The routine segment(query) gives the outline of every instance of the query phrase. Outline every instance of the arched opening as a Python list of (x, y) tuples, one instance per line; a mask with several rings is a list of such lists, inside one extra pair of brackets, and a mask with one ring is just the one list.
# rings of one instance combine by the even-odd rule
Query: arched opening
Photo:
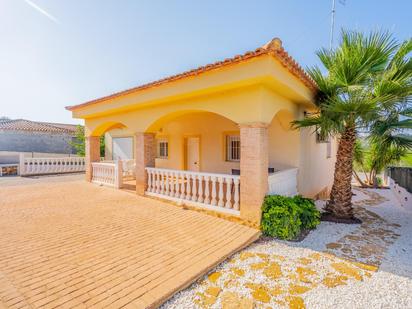
[(100, 124), (91, 130), (90, 136), (99, 137), (100, 141), (100, 156), (103, 161), (124, 160), (130, 160), (134, 158), (133, 137), (133, 133), (123, 123), (117, 122), (112, 122), (111, 121)]
[(156, 152), (155, 167), (179, 170), (185, 170), (201, 172), (231, 174), (233, 170), (239, 170), (240, 150), (240, 143), (239, 128), (237, 124), (225, 117), (215, 113), (200, 111), (184, 111), (163, 116), (150, 125), (146, 131), (155, 134)]
[(125, 182), (134, 180), (135, 174), (134, 135), (123, 123), (117, 122), (106, 122), (96, 126), (94, 129), (90, 129), (90, 123), (88, 127), (90, 134), (86, 137), (85, 150), (86, 157), (89, 164), (86, 168), (86, 175), (87, 179), (93, 182), (116, 187), (123, 187)]

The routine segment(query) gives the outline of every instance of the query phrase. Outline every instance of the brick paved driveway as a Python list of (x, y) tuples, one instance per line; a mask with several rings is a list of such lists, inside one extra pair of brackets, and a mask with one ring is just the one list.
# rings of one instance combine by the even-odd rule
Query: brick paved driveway
[(13, 308), (71, 308), (75, 307), (114, 308), (126, 307), (135, 308), (156, 307), (175, 292), (186, 286), (225, 257), (254, 240), (259, 235), (256, 230), (217, 218), (120, 191), (88, 184), (81, 180), (70, 178), (66, 181), (55, 181), (50, 177), (50, 181), (26, 182), (16, 186), (0, 185), (0, 307)]

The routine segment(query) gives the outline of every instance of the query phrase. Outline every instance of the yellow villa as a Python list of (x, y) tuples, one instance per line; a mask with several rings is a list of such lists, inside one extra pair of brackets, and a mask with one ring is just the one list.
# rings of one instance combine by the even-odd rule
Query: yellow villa
[[(331, 185), (336, 146), (335, 141), (319, 141), (311, 130), (291, 130), (290, 121), (304, 117), (305, 113), (314, 110), (313, 97), (317, 86), (296, 62), (285, 51), (280, 40), (276, 38), (265, 45), (253, 51), (157, 81), (78, 105), (67, 107), (75, 118), (84, 119), (86, 139), (86, 177), (88, 181), (120, 187), (124, 181), (132, 179), (137, 194), (151, 196), (238, 216), (245, 220), (256, 223), (260, 222), (262, 201), (266, 194), (294, 195), (298, 193), (310, 197), (328, 194)], [(102, 162), (99, 153), (99, 138), (103, 134), (106, 140), (106, 156)]]

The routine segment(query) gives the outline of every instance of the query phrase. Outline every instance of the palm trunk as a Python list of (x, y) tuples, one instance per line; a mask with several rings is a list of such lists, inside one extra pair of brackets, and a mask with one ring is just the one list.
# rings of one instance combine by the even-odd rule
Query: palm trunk
[(365, 187), (367, 184), (363, 181), (362, 180), (356, 171), (354, 169), (353, 174), (353, 175), (359, 184), (360, 186)]
[(351, 219), (354, 217), (352, 203), (352, 190), (351, 183), (353, 167), (353, 151), (356, 135), (354, 126), (347, 126), (340, 138), (338, 148), (335, 166), (334, 176), (334, 180), (330, 196), (330, 201), (326, 204), (325, 210), (338, 218), (347, 219)]

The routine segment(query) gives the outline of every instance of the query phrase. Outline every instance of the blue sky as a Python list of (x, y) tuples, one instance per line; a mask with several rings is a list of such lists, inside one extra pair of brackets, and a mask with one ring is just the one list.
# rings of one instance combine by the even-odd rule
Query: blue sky
[[(254, 49), (275, 37), (280, 37), (285, 48), (304, 68), (318, 63), (314, 52), (320, 47), (329, 45), (329, 36), (331, 0), (311, 0), (231, 1), (227, 0), (189, 1), (166, 0), (160, 1), (122, 0), (0, 0), (0, 116), (45, 121), (78, 123), (63, 106), (76, 104), (199, 66)], [(369, 0), (345, 0), (336, 0), (336, 37), (342, 27), (366, 31), (380, 29), (391, 30), (397, 39), (402, 40), (412, 36), (412, 0), (375, 1)]]

